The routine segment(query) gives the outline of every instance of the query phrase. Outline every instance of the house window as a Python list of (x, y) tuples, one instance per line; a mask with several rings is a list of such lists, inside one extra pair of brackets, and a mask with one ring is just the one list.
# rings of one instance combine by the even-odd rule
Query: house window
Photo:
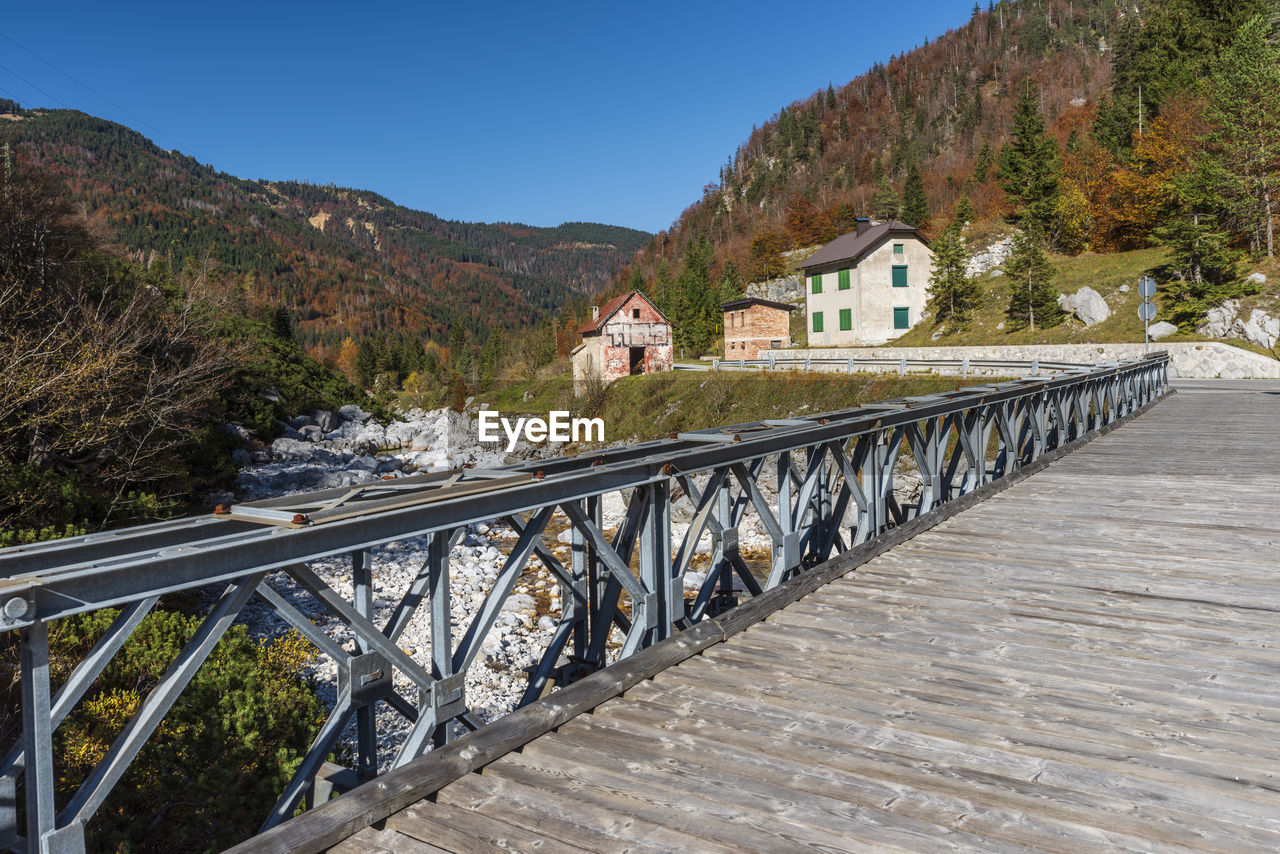
[(632, 309), (632, 319), (639, 319), (641, 315), (641, 312), (639, 308)]
[(896, 244), (893, 244), (893, 253), (895, 256), (902, 257), (904, 254), (904, 245), (900, 243)]
[(815, 274), (810, 278), (811, 288), (811, 294), (818, 294), (822, 293), (822, 278), (821, 274)]
[(782, 340), (771, 340), (770, 345), (771, 349), (778, 349), (782, 347)]
[(846, 308), (839, 311), (839, 327), (841, 331), (850, 331), (852, 328), (851, 309)]
[(894, 329), (908, 329), (910, 325), (909, 322), (909, 307), (894, 307)]
[(734, 324), (734, 315), (731, 311), (727, 316), (728, 318), (728, 328), (733, 328)]
[(908, 287), (907, 272), (908, 269), (906, 265), (892, 265), (892, 287)]
[(850, 270), (845, 269), (838, 272), (838, 290), (846, 290), (850, 288)]
[(812, 319), (813, 331), (816, 333), (824, 331), (823, 316), (823, 312), (815, 312)]

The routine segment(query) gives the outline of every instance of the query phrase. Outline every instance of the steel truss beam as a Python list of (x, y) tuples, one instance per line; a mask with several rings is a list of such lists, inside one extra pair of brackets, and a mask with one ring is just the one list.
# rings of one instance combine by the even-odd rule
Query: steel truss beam
[[(338, 699), (295, 775), (265, 819), (264, 830), (290, 816), (315, 790), (327, 758), (352, 719), (356, 720), (356, 777), (367, 780), (379, 771), (376, 705), (385, 702), (412, 724), (391, 765), (398, 767), (478, 723), (466, 697), (465, 680), (518, 581), (536, 563), (546, 568), (561, 589), (559, 621), (520, 698), (522, 704), (736, 604), (739, 591), (755, 596), (826, 559), (965, 494), (1160, 397), (1168, 388), (1167, 354), (1143, 360), (887, 402), (832, 413), (716, 428), (596, 454), (517, 465), (472, 475), (429, 476), (402, 489), (370, 490), (360, 513), (346, 509), (317, 524), (294, 528), (207, 517), (0, 551), (0, 630), (20, 631), (23, 735), (0, 761), (0, 845), (41, 852), (83, 851), (83, 828), (253, 594), (338, 666)], [(62, 810), (55, 810), (53, 733), (162, 594), (213, 585), (228, 585), (204, 622), (93, 772)], [(449, 554), (471, 524), (507, 525), (516, 539), (479, 609), (454, 643)], [(120, 605), (120, 615), (61, 687), (49, 685), (47, 623), (54, 618)], [(427, 538), (427, 559), (381, 626), (374, 621), (373, 592), (378, 569), (370, 547), (415, 535)], [(352, 593), (349, 602), (306, 565), (334, 554), (349, 559)], [(750, 521), (768, 533), (769, 565), (754, 572), (740, 552), (739, 530)], [(419, 662), (396, 643), (417, 612), (429, 613), (430, 661)], [(297, 507), (331, 508), (352, 500), (350, 490), (264, 502), (263, 518)], [(271, 584), (273, 570), (287, 576), (327, 614), (329, 625), (314, 622)], [(544, 542), (548, 525), (562, 514), (572, 533), (567, 567)], [(603, 497), (620, 493), (627, 510), (612, 533), (604, 525)], [(687, 588), (703, 536), (712, 542), (704, 577)], [(910, 468), (919, 475), (919, 493), (904, 493), (902, 474)], [(688, 525), (672, 525), (672, 505), (689, 504)], [(25, 838), (19, 835), (19, 792), (25, 804)], [(413, 688), (407, 697), (393, 684), (396, 673)], [(354, 648), (338, 643), (334, 630), (351, 633)]]

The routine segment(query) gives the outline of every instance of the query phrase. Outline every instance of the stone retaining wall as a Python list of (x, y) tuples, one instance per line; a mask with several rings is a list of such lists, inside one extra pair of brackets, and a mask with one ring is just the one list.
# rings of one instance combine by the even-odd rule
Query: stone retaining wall
[[(1131, 360), (1143, 356), (1143, 344), (1073, 344), (1001, 346), (828, 348), (786, 350), (786, 358), (843, 359), (950, 359), (1072, 362), (1086, 364)], [(1280, 361), (1220, 342), (1152, 343), (1151, 352), (1169, 351), (1171, 376), (1190, 378), (1257, 379), (1280, 379)], [(897, 368), (891, 366), (872, 370), (896, 372)]]

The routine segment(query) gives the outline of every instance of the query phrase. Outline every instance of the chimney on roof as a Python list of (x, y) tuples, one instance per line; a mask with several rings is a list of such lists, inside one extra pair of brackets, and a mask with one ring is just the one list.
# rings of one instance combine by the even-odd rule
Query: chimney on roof
[(592, 321), (598, 320), (599, 314), (599, 306), (597, 305), (590, 306), (591, 312), (591, 317)]
[(855, 233), (859, 235), (863, 234), (870, 226), (870, 219), (865, 217), (858, 217), (855, 221)]

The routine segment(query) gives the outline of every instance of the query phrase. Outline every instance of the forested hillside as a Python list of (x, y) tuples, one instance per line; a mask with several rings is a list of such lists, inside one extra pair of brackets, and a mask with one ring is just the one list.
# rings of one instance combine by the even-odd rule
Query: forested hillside
[[(830, 85), (780, 110), (751, 133), (669, 231), (659, 233), (611, 288), (646, 287), (656, 295), (692, 350), (704, 348), (719, 331), (717, 301), (747, 282), (781, 274), (787, 250), (825, 242), (850, 229), (856, 216), (903, 219), (937, 238), (955, 220), (957, 252), (993, 224), (1028, 231), (1021, 263), (1034, 280), (1039, 262), (1029, 256), (1045, 248), (1068, 254), (1125, 250), (1160, 244), (1171, 248), (1170, 263), (1159, 272), (1161, 300), (1186, 329), (1214, 302), (1249, 291), (1239, 272), (1244, 255), (1274, 255), (1273, 199), (1280, 160), (1280, 79), (1275, 4), (1269, 0), (1146, 0), (1130, 4), (1104, 0), (1003, 0), (974, 8), (970, 22), (839, 85)], [(1054, 297), (1043, 283), (1031, 283), (1037, 299)]]
[(650, 236), (636, 230), (590, 223), (566, 223), (555, 228), (455, 222), (403, 207), (372, 192), (309, 184), (247, 180), (226, 174), (179, 153), (163, 150), (129, 128), (71, 110), (21, 110), (13, 102), (0, 102), (0, 141), (35, 166), (66, 181), (73, 201), (100, 234), (149, 267), (224, 281), (254, 303), (285, 307), (296, 315), (298, 337), (313, 354), (336, 357), (344, 339), (385, 334), (442, 340), (450, 328), (464, 327), (478, 334), (493, 326), (513, 328), (537, 323), (562, 307), (569, 298), (600, 289)]

